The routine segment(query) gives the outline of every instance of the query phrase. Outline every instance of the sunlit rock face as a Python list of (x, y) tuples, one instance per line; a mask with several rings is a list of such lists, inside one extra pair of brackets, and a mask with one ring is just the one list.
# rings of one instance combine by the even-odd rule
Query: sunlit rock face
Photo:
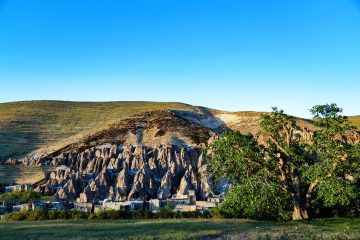
[(33, 159), (27, 163), (31, 165), (41, 165), (58, 166), (57, 170), (49, 174), (46, 183), (39, 185), (35, 190), (45, 193), (56, 193), (57, 199), (84, 202), (100, 201), (106, 199), (113, 201), (140, 200), (145, 200), (157, 198), (163, 200), (173, 197), (187, 195), (189, 190), (194, 190), (199, 200), (213, 195), (213, 184), (207, 172), (206, 155), (199, 146), (189, 147), (184, 147), (168, 144), (164, 145), (158, 144), (154, 147), (142, 146), (122, 146), (113, 144), (105, 146), (99, 146), (81, 150), (77, 149), (60, 153), (57, 157)]

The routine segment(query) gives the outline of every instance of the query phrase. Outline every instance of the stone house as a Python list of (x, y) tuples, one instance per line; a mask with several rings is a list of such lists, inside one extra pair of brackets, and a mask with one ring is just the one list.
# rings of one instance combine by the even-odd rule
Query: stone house
[(92, 203), (79, 203), (75, 202), (74, 205), (74, 209), (80, 211), (90, 213), (94, 211), (94, 204)]
[(9, 186), (5, 187), (5, 192), (11, 192), (22, 191), (33, 190), (33, 186), (30, 184), (20, 184), (22, 185), (17, 185)]

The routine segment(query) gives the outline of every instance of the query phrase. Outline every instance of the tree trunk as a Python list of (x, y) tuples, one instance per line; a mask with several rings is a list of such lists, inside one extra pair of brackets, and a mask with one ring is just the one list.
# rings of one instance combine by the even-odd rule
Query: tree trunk
[(306, 207), (300, 206), (302, 205), (298, 202), (294, 202), (294, 207), (293, 214), (292, 216), (293, 220), (308, 220), (308, 212)]

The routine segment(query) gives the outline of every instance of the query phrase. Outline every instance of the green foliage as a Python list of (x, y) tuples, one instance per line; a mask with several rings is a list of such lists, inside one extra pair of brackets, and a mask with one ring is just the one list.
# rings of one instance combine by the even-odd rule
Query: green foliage
[(8, 213), (4, 215), (4, 220), (11, 221), (22, 221), (27, 220), (29, 215), (29, 211), (19, 211), (21, 212), (16, 212)]
[(240, 181), (241, 176), (247, 176), (251, 175), (256, 172), (262, 175), (263, 169), (259, 166), (259, 162), (263, 162), (263, 153), (261, 149), (258, 145), (256, 140), (253, 135), (250, 134), (244, 135), (239, 132), (226, 132), (224, 135), (224, 139), (219, 141), (214, 142), (213, 146), (213, 155), (212, 159), (209, 159), (209, 165), (211, 169), (214, 176), (217, 177), (225, 176), (236, 181)]
[(215, 211), (222, 216), (228, 218), (248, 218), (262, 220), (275, 220), (282, 221), (291, 219), (291, 212), (292, 208), (291, 204), (291, 200), (288, 195), (279, 188), (279, 186), (273, 183), (267, 183), (255, 178), (253, 179), (248, 179), (242, 182), (242, 184), (236, 185), (231, 187), (223, 204), (219, 205), (218, 209)]
[(289, 115), (286, 115), (283, 110), (279, 110), (278, 108), (274, 107), (273, 106), (271, 114), (267, 114), (263, 115), (262, 116), (260, 120), (260, 133), (264, 134), (265, 135), (274, 137), (276, 139), (281, 139), (283, 138), (282, 134), (283, 134), (284, 127), (290, 127), (297, 130), (300, 128), (296, 125), (296, 121), (295, 118)]
[[(274, 219), (287, 219), (289, 208), (291, 201), (294, 208), (293, 219), (305, 219), (309, 217), (307, 211), (312, 201), (322, 202), (325, 207), (346, 207), (360, 197), (359, 188), (360, 150), (359, 144), (348, 143), (346, 139), (347, 131), (352, 130), (347, 118), (341, 115), (342, 109), (335, 104), (327, 104), (313, 107), (310, 112), (314, 115), (314, 124), (319, 128), (313, 137), (305, 137), (301, 134), (305, 131), (297, 125), (294, 117), (286, 115), (282, 110), (273, 107), (273, 112), (262, 116), (260, 120), (260, 134), (263, 139), (261, 146), (251, 134), (244, 135), (239, 132), (226, 133), (223, 139), (213, 144), (213, 157), (209, 163), (212, 173), (217, 177), (228, 177), (237, 185), (228, 193), (227, 198), (220, 210), (230, 216), (240, 216), (258, 219), (270, 219), (272, 214)], [(275, 207), (270, 211), (266, 210), (271, 206)], [(282, 196), (282, 201), (274, 196)]]
[(153, 218), (153, 214), (149, 211), (145, 210), (136, 210), (132, 211), (122, 210), (107, 210), (105, 211), (99, 211), (90, 215), (89, 219), (120, 219), (149, 219)]
[(31, 210), (15, 212), (9, 213), (4, 216), (4, 220), (11, 221), (25, 221), (23, 220), (32, 221), (51, 220), (68, 219), (88, 219), (90, 214), (88, 213), (83, 212), (75, 210), (64, 211), (62, 210), (51, 210), (49, 211), (41, 209), (34, 209), (36, 210)]
[(5, 213), (4, 220), (11, 221), (21, 221), (28, 220), (33, 221), (40, 220), (44, 220), (46, 219), (45, 214), (45, 212), (41, 210), (28, 210), (26, 211), (14, 212), (6, 214)]
[(33, 191), (27, 190), (25, 191), (19, 191), (11, 192), (0, 194), (0, 199), (17, 200), (17, 201), (26, 202), (31, 202), (40, 198), (41, 196), (41, 194)]
[(161, 208), (159, 212), (156, 214), (157, 218), (173, 218), (175, 217), (175, 213), (173, 208), (169, 207), (165, 207)]
[(317, 133), (310, 148), (316, 157), (314, 163), (303, 173), (309, 184), (313, 181), (320, 181), (317, 191), (317, 197), (320, 198), (327, 207), (337, 206), (346, 206), (360, 197), (359, 186), (357, 182), (359, 178), (360, 160), (360, 152), (359, 143), (355, 144), (348, 143), (343, 137), (348, 130), (354, 130), (350, 125), (347, 117), (341, 115), (342, 109), (335, 104), (328, 104), (324, 105), (319, 105), (312, 108), (311, 112), (314, 116), (314, 124), (320, 128)]
[(348, 181), (343, 181), (337, 178), (332, 179), (328, 179), (321, 184), (317, 193), (317, 197), (323, 200), (323, 202), (326, 207), (341, 206), (348, 206), (359, 197), (359, 186)]
[(153, 213), (147, 210), (135, 210), (131, 211), (125, 210), (113, 210), (99, 211), (95, 213), (89, 213), (80, 211), (73, 209), (67, 211), (59, 210), (49, 210), (51, 211), (37, 209), (33, 210), (22, 211), (9, 213), (5, 215), (4, 220), (11, 221), (22, 221), (27, 220), (27, 221), (50, 220), (57, 220), (74, 219), (72, 220), (87, 219), (91, 220), (95, 219), (106, 220), (131, 219), (157, 219), (180, 218), (210, 218), (211, 216), (209, 212), (201, 212), (197, 211), (189, 212), (183, 212), (175, 211), (170, 208), (163, 208), (157, 213)]
[(66, 216), (68, 216), (66, 211), (62, 210), (51, 210), (49, 211), (48, 212), (48, 220), (55, 220), (64, 219), (68, 219), (68, 217)]

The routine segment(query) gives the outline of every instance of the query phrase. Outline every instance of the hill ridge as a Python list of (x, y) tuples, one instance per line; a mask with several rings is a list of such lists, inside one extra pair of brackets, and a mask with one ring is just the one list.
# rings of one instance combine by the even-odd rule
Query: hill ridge
[[(256, 132), (260, 115), (266, 112), (247, 111), (231, 112), (214, 109), (177, 102), (122, 101), (97, 102), (79, 101), (47, 100), (33, 100), (31, 101), (24, 101), (0, 103), (0, 161), (13, 157), (18, 158), (40, 149), (53, 147), (55, 149), (73, 142), (80, 141), (84, 136), (93, 134), (98, 131), (104, 130), (121, 121), (139, 115), (151, 112), (155, 115), (157, 111), (171, 111), (179, 115), (177, 116), (213, 131), (217, 128), (239, 130), (243, 132)], [(360, 127), (360, 115), (350, 117), (350, 121), (357, 126)], [(300, 123), (311, 128), (311, 120), (303, 119), (299, 119)]]

